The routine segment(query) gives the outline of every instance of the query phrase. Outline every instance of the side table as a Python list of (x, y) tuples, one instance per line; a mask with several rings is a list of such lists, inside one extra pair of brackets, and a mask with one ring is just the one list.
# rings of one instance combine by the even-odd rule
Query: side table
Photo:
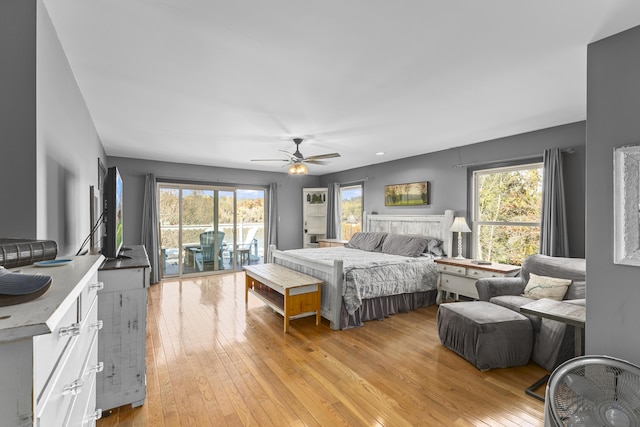
[(477, 264), (474, 260), (451, 258), (435, 259), (439, 272), (437, 304), (441, 304), (447, 292), (455, 294), (457, 299), (459, 295), (477, 299), (479, 297), (474, 283), (479, 279), (493, 277), (514, 277), (520, 271), (520, 267), (511, 265), (495, 263), (487, 264)]
[[(575, 327), (574, 350), (575, 357), (582, 355), (582, 331), (585, 327), (586, 315), (586, 306), (563, 301), (559, 301), (543, 298), (527, 304), (519, 308), (521, 313), (533, 315), (561, 322)], [(549, 379), (549, 375), (546, 375), (525, 390), (526, 394), (538, 399), (544, 401), (544, 397), (536, 393), (535, 390), (544, 384)]]

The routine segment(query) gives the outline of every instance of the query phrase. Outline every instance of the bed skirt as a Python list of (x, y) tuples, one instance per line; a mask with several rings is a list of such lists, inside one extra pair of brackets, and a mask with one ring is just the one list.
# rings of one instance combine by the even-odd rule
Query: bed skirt
[(340, 329), (346, 329), (361, 326), (363, 326), (363, 322), (371, 320), (383, 320), (384, 318), (397, 313), (404, 313), (415, 310), (421, 307), (426, 307), (435, 304), (437, 294), (437, 290), (432, 290), (428, 291), (407, 294), (402, 294), (363, 300), (361, 306), (355, 311), (353, 315), (349, 315), (343, 303), (341, 308), (340, 321)]

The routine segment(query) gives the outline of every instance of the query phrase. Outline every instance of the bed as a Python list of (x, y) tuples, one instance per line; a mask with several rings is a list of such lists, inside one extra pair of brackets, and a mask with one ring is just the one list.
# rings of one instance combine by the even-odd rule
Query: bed
[[(437, 269), (432, 255), (427, 254), (417, 257), (411, 257), (382, 253), (378, 251), (339, 247), (286, 250), (282, 251), (272, 246), (269, 251), (269, 262), (273, 262), (323, 280), (321, 310), (322, 317), (329, 319), (331, 329), (338, 330), (362, 325), (365, 321), (384, 318), (392, 314), (414, 310), (420, 307), (434, 304), (437, 294)], [(447, 254), (452, 254), (452, 234), (449, 230), (454, 218), (453, 210), (446, 210), (442, 215), (363, 215), (363, 235), (369, 238), (377, 234), (386, 236), (381, 244), (392, 244), (393, 238), (400, 242), (415, 236), (421, 236), (440, 241), (441, 249)]]

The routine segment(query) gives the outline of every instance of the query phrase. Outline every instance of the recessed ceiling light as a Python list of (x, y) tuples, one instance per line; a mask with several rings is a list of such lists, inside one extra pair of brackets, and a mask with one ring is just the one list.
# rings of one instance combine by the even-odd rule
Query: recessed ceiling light
[(386, 153), (382, 152), (376, 152), (375, 155), (380, 156), (384, 155)]

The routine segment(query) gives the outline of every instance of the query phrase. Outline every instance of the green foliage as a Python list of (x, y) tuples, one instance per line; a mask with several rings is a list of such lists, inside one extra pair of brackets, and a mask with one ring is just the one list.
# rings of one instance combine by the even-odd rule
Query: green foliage
[(516, 226), (501, 226), (485, 225), (479, 227), (479, 242), (478, 246), (480, 259), (487, 260), (494, 262), (515, 265), (520, 265), (524, 259), (528, 256), (539, 252), (540, 227)]
[[(341, 234), (342, 238), (348, 240), (354, 233), (362, 231), (362, 196), (358, 196), (350, 199), (344, 199), (341, 203)], [(346, 222), (349, 215), (354, 215), (354, 216), (358, 224), (347, 224)]]

